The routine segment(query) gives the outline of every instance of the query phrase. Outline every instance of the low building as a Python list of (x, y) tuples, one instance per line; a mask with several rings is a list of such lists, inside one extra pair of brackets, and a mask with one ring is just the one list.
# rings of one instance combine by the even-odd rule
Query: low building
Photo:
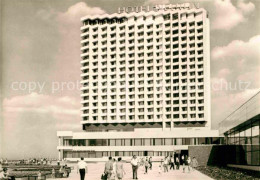
[(188, 146), (190, 145), (219, 144), (218, 131), (208, 130), (183, 130), (185, 129), (171, 131), (170, 129), (166, 130), (160, 129), (136, 129), (131, 132), (83, 132), (61, 131), (57, 133), (59, 140), (59, 145), (58, 147), (60, 159), (65, 158), (69, 160), (77, 159), (81, 157), (84, 157), (91, 161), (106, 160), (108, 156), (117, 157), (123, 157), (123, 159), (129, 159), (132, 155), (143, 156), (163, 157), (166, 156), (171, 155), (175, 152), (176, 155), (184, 154), (188, 154)]
[(220, 134), (225, 136), (225, 144), (230, 145), (237, 145), (235, 155), (236, 153), (236, 160), (233, 164), (245, 165), (260, 166), (260, 138), (259, 134), (260, 130), (260, 90), (257, 94), (252, 97), (246, 102), (233, 112), (225, 119), (219, 124), (219, 128)]

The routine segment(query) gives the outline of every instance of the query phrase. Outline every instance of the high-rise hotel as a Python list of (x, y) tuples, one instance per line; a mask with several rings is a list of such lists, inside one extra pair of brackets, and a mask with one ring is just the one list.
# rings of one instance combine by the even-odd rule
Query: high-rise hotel
[(110, 156), (119, 156), (126, 158), (133, 155), (144, 156), (164, 156), (174, 153), (187, 153), (188, 145), (212, 144), (218, 135), (218, 131), (211, 130), (210, 89), (210, 33), (208, 12), (202, 8), (192, 7), (188, 4), (182, 5), (169, 5), (149, 7), (135, 7), (119, 8), (119, 12), (111, 15), (86, 16), (82, 18), (81, 37), (81, 49), (82, 107), (82, 132), (61, 131), (57, 133), (59, 140), (58, 150), (60, 158), (100, 158)]

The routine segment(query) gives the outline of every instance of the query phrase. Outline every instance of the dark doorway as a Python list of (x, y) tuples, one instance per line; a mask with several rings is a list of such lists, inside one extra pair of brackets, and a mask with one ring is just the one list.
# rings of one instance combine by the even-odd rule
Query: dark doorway
[(148, 156), (148, 151), (144, 151), (144, 156)]
[(181, 164), (183, 164), (183, 161), (182, 156), (186, 157), (185, 156), (187, 155), (188, 157), (188, 150), (181, 150), (180, 154), (180, 158), (179, 159)]

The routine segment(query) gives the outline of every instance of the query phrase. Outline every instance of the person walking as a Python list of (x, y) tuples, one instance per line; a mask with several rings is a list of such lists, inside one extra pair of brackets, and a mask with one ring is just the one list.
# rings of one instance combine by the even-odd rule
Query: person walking
[(84, 157), (81, 157), (81, 159), (78, 163), (78, 170), (80, 174), (80, 179), (83, 180), (85, 179), (85, 175), (87, 172), (87, 164), (84, 160)]
[(188, 165), (188, 156), (187, 155), (183, 156), (185, 155), (182, 156), (183, 162), (183, 173), (185, 173), (186, 169), (186, 168)]
[(148, 169), (150, 165), (149, 162), (148, 158), (147, 157), (144, 163), (145, 169), (145, 173), (143, 174), (147, 174), (148, 173)]
[(111, 175), (110, 180), (115, 180), (117, 175), (116, 173), (116, 169), (117, 163), (115, 157), (113, 160), (113, 169)]
[(121, 163), (122, 158), (120, 157), (119, 156), (118, 161), (116, 167), (116, 171), (118, 180), (122, 180), (124, 175), (125, 173), (126, 175), (123, 165), (122, 161)]
[(107, 177), (107, 180), (110, 180), (112, 174), (113, 168), (113, 162), (112, 157), (109, 157), (109, 159), (105, 164), (105, 170), (104, 171)]
[(152, 157), (149, 158), (150, 170), (152, 170)]
[(174, 170), (175, 169), (174, 164), (174, 156), (171, 156), (170, 159), (170, 170), (173, 169)]
[(138, 179), (137, 175), (138, 173), (137, 174), (138, 170), (138, 160), (136, 156), (137, 155), (134, 155), (131, 161), (132, 168), (133, 174), (133, 179)]
[(180, 164), (179, 158), (177, 156), (176, 158), (176, 169), (179, 170)]
[(164, 172), (168, 172), (168, 163), (169, 165), (168, 158), (166, 156), (163, 162)]
[(187, 166), (190, 173), (191, 158), (188, 156), (187, 157)]

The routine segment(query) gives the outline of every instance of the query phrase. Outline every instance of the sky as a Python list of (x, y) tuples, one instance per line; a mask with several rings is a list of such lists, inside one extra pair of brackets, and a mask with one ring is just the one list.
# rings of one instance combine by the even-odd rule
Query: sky
[[(65, 130), (80, 131), (81, 112), (80, 95), (80, 28), (81, 24), (80, 20), (81, 16), (117, 13), (117, 7), (136, 6), (158, 4), (173, 4), (187, 2), (180, 0), (61, 0), (1, 0), (1, 64), (0, 68), (1, 76), (0, 82), (1, 88), (1, 102), (0, 157), (12, 159), (35, 157), (53, 157), (57, 158), (58, 154), (56, 149), (58, 142), (56, 135), (58, 130)], [(256, 0), (190, 0), (189, 2), (199, 2), (201, 7), (209, 11), (210, 25), (211, 81), (211, 109), (212, 129), (218, 129), (218, 123), (226, 117), (248, 99), (259, 91), (260, 83), (259, 79), (260, 63), (260, 23), (259, 19), (260, 1)]]

